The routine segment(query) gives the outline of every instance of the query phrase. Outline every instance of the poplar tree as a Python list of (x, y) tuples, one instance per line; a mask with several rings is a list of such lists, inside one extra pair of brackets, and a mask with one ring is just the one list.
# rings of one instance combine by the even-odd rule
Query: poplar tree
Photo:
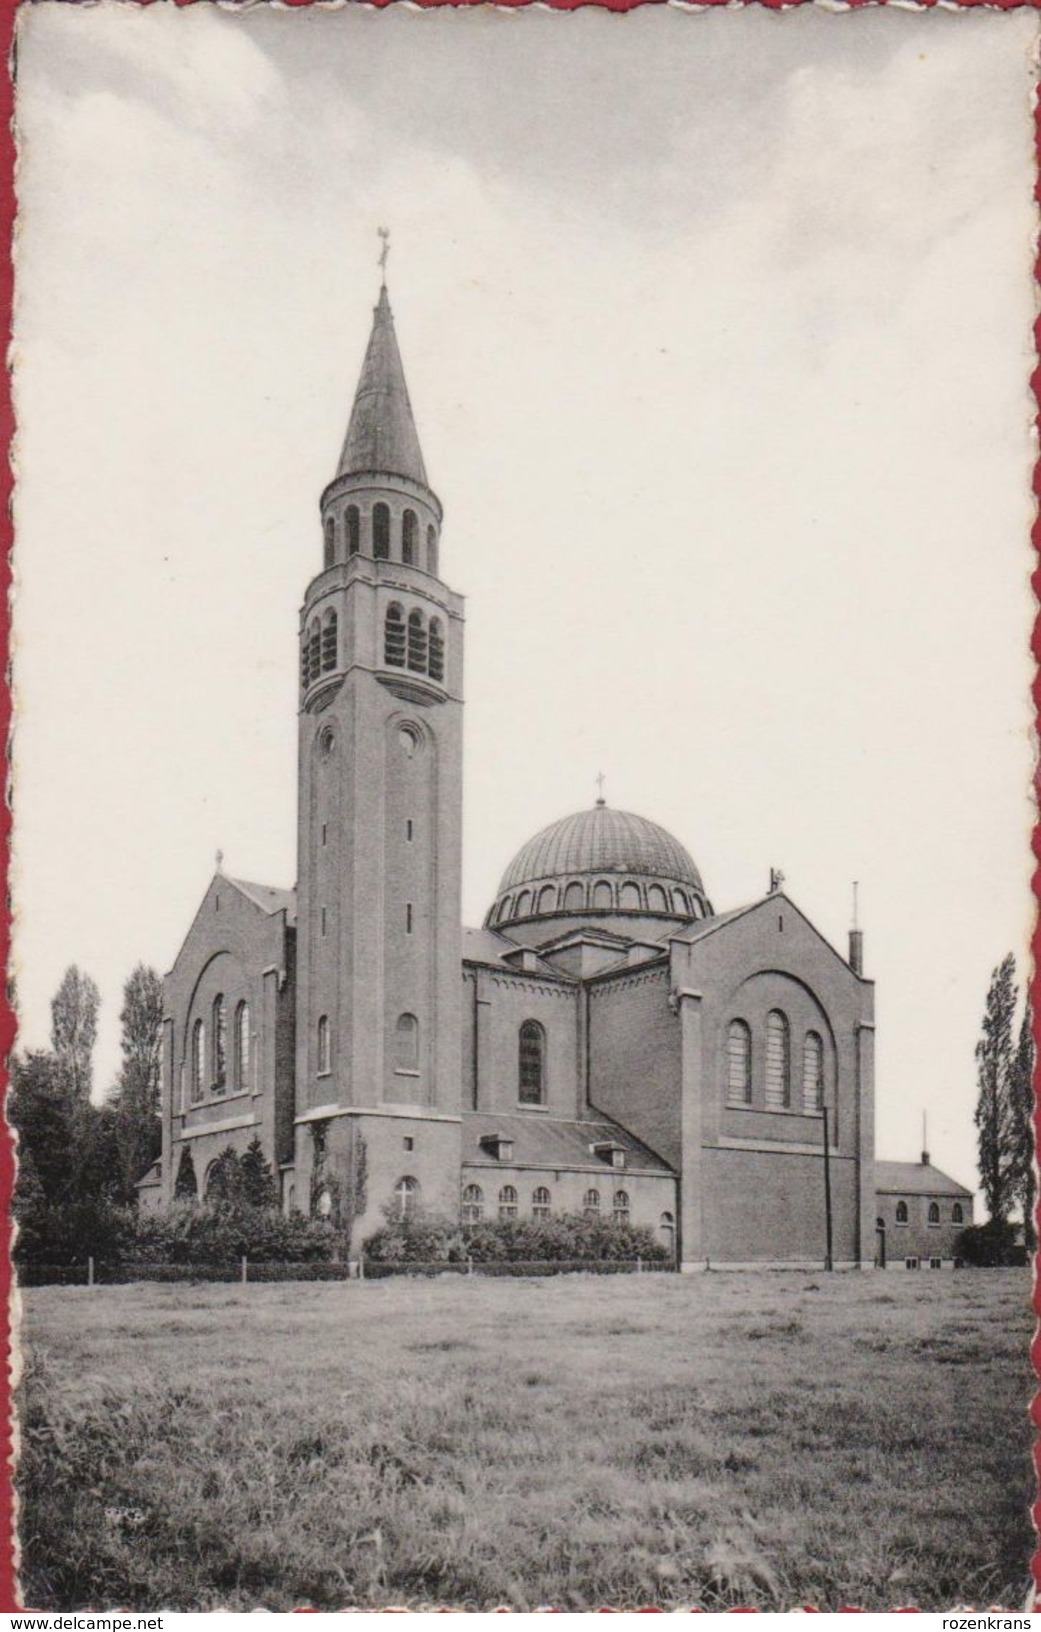
[(98, 987), (90, 976), (84, 973), (75, 965), (71, 965), (66, 970), (51, 1004), (52, 1020), (52, 1047), (71, 1103), (82, 1105), (89, 1103), (92, 1081), (93, 1051), (97, 1035), (97, 1021), (100, 998)]
[(1014, 1202), (1022, 1212), (1024, 1227), (1024, 1240), (1028, 1252), (1034, 1252), (1037, 1243), (1034, 1214), (1037, 1191), (1035, 1165), (1035, 1143), (1033, 1118), (1035, 1105), (1033, 1087), (1034, 1049), (1031, 1026), (1031, 1012), (1028, 1000), (1023, 1014), (1010, 1079), (1010, 1186)]
[(115, 1134), (119, 1152), (122, 1186), (126, 1200), (134, 1199), (133, 1186), (157, 1157), (161, 1148), (160, 1102), (163, 1003), (161, 979), (155, 970), (139, 962), (125, 982), (120, 1016), (122, 1063), (112, 1102), (115, 1113)]
[(980, 1038), (976, 1046), (978, 1097), (974, 1120), (978, 1131), (978, 1158), (981, 1183), (991, 1220), (1005, 1222), (1015, 1199), (1013, 1189), (1011, 1081), (1014, 1067), (1013, 1026), (1016, 1003), (1015, 960), (1010, 952), (993, 971), (987, 996)]

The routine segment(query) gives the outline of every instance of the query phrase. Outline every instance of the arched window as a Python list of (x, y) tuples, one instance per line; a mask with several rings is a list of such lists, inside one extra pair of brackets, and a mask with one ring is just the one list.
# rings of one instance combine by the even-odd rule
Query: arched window
[(323, 622), (321, 646), (321, 665), (323, 673), (336, 669), (337, 659), (338, 635), (338, 619), (336, 611), (330, 608), (325, 614)]
[(538, 891), (537, 910), (539, 914), (555, 912), (557, 905), (557, 889), (555, 885), (547, 884)]
[(480, 1187), (474, 1183), (465, 1187), (462, 1193), (461, 1218), (462, 1224), (478, 1224), (483, 1218), (483, 1193)]
[(927, 1216), (929, 1225), (937, 1227), (940, 1223), (940, 1208), (938, 1202), (934, 1201), (929, 1203)]
[(766, 1072), (765, 1101), (767, 1109), (784, 1108), (790, 1106), (790, 1041), (788, 1021), (784, 1014), (774, 1009), (767, 1015), (766, 1030)]
[(962, 1204), (955, 1202), (952, 1207), (952, 1223), (961, 1224), (964, 1222), (964, 1213)]
[(541, 1185), (533, 1191), (532, 1204), (532, 1216), (537, 1219), (544, 1219), (551, 1217), (551, 1198), (549, 1189)]
[(439, 619), (433, 618), (430, 623), (429, 630), (429, 674), (431, 679), (440, 682), (444, 680), (445, 664), (445, 646), (441, 623)]
[(752, 1103), (751, 1054), (751, 1037), (750, 1028), (744, 1020), (736, 1019), (729, 1024), (727, 1036), (727, 1099), (729, 1104), (746, 1105)]
[(390, 513), (389, 508), (384, 502), (377, 502), (373, 508), (372, 517), (373, 539), (373, 555), (375, 559), (389, 559), (390, 551)]
[(586, 1217), (599, 1217), (600, 1211), (600, 1195), (598, 1189), (592, 1188), (585, 1193), (583, 1208)]
[(415, 513), (410, 509), (405, 509), (402, 518), (402, 563), (408, 565), (416, 565), (417, 519)]
[(544, 1102), (544, 1068), (545, 1034), (543, 1028), (537, 1021), (528, 1020), (521, 1025), (519, 1033), (519, 1081), (518, 1096), (520, 1104), (537, 1105)]
[(665, 890), (660, 886), (651, 884), (648, 888), (648, 909), (652, 912), (668, 912), (668, 900)]
[(251, 1057), (250, 1052), (251, 1039), (250, 1034), (250, 1010), (247, 1002), (243, 1001), (237, 1005), (235, 1025), (235, 1085), (238, 1090), (244, 1090), (249, 1086)]
[(529, 915), (531, 908), (531, 893), (527, 890), (522, 890), (516, 899), (514, 916), (519, 919)]
[(192, 1065), (191, 1096), (193, 1104), (202, 1098), (205, 1084), (205, 1044), (204, 1025), (202, 1019), (197, 1019), (194, 1024), (192, 1035)]
[(301, 662), (300, 675), (302, 688), (306, 690), (310, 680), (309, 667), (309, 637), (306, 630), (301, 645)]
[(405, 666), (406, 632), (402, 609), (397, 603), (393, 603), (388, 607), (385, 618), (384, 639), (384, 661), (387, 666), (401, 668)]
[(613, 1221), (617, 1224), (628, 1225), (630, 1221), (630, 1196), (625, 1190), (619, 1190), (614, 1193), (613, 1202)]
[(317, 1027), (317, 1070), (319, 1074), (329, 1072), (331, 1068), (331, 1046), (330, 1025), (328, 1016), (323, 1014), (319, 1017)]
[(895, 1213), (895, 1222), (899, 1225), (907, 1225), (909, 1221), (908, 1206), (905, 1200), (899, 1200), (896, 1206)]
[(174, 1193), (177, 1199), (194, 1201), (198, 1199), (198, 1185), (192, 1156), (190, 1150), (183, 1150), (178, 1167)]
[(497, 922), (503, 922), (507, 920), (510, 914), (513, 902), (512, 896), (506, 896), (500, 903), (497, 913)]
[(639, 886), (633, 882), (624, 882), (621, 887), (619, 893), (619, 905), (622, 909), (640, 911), (642, 907), (641, 895)]
[(673, 889), (672, 894), (672, 909), (676, 913), (684, 915), (689, 915), (689, 905), (686, 893), (679, 889)]
[(824, 1099), (824, 1069), (823, 1042), (818, 1033), (812, 1031), (807, 1033), (804, 1043), (803, 1058), (803, 1110), (809, 1113), (819, 1112), (823, 1109)]
[(659, 1224), (659, 1233), (663, 1245), (671, 1258), (674, 1254), (675, 1248), (675, 1224), (672, 1212), (662, 1212)]
[(438, 575), (438, 543), (436, 531), (433, 525), (427, 527), (427, 572), (434, 576)]
[(605, 881), (598, 881), (595, 885), (593, 890), (592, 905), (594, 909), (611, 909), (614, 904), (613, 890), (611, 884)]
[(516, 1218), (518, 1213), (518, 1194), (516, 1188), (511, 1185), (505, 1185), (499, 1190), (499, 1220), (504, 1220)]
[(335, 522), (332, 516), (326, 518), (324, 526), (324, 568), (328, 569), (334, 564), (335, 552)]
[(397, 1020), (395, 1030), (395, 1069), (401, 1071), (414, 1071), (418, 1069), (419, 1059), (419, 1022), (412, 1013), (402, 1013)]
[(400, 1219), (407, 1219), (415, 1216), (419, 1203), (419, 1183), (413, 1176), (403, 1176), (395, 1187), (395, 1199), (397, 1215)]
[(584, 908), (585, 902), (585, 887), (581, 882), (573, 881), (566, 886), (563, 905), (565, 910), (581, 912)]
[(308, 685), (320, 674), (321, 635), (319, 622), (316, 617), (310, 625), (308, 643)]
[(347, 545), (347, 550), (349, 557), (358, 554), (360, 549), (360, 513), (358, 507), (352, 504), (347, 507), (345, 514)]
[(212, 1083), (214, 1091), (223, 1091), (226, 1086), (227, 1076), (227, 1033), (226, 1006), (223, 994), (218, 994), (214, 999), (212, 1007)]
[(420, 610), (414, 610), (409, 614), (407, 632), (407, 667), (412, 672), (425, 674), (427, 670), (427, 633)]

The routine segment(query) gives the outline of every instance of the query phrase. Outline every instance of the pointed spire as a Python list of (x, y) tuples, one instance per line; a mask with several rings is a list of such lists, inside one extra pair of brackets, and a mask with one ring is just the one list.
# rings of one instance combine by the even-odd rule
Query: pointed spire
[(367, 472), (385, 472), (405, 476), (428, 487), (428, 483), (399, 352), (387, 290), (383, 282), (375, 309), (373, 325), (337, 470), (337, 476)]

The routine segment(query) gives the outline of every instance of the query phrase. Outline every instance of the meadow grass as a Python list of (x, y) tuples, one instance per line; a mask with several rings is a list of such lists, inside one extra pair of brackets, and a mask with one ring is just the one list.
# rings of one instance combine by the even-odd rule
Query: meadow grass
[(23, 1600), (30, 1607), (238, 1608), (543, 1605), (582, 1610), (604, 1605), (920, 1608), (1023, 1604), (1031, 1549), (1029, 1285), (1025, 1272), (906, 1273), (874, 1274), (729, 1274), (498, 1281), (478, 1277), (368, 1283), (36, 1289), (23, 1295), (20, 1499)]

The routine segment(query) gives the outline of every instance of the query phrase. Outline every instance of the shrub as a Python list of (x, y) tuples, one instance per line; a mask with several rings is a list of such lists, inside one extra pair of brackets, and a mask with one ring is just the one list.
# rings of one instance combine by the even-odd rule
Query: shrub
[(210, 1207), (176, 1202), (165, 1210), (135, 1216), (121, 1243), (118, 1261), (179, 1264), (232, 1263), (245, 1256), (252, 1260), (290, 1263), (329, 1261), (334, 1257), (340, 1240), (329, 1225), (294, 1214), (287, 1217), (272, 1209), (241, 1204)]
[(968, 1265), (976, 1267), (1024, 1266), (1027, 1261), (1026, 1248), (1018, 1241), (1016, 1227), (1003, 1219), (992, 1219), (981, 1225), (973, 1225), (961, 1232), (956, 1245), (956, 1254)]
[(547, 1219), (499, 1220), (461, 1226), (452, 1221), (430, 1217), (390, 1221), (366, 1240), (363, 1249), (365, 1257), (375, 1263), (455, 1263), (469, 1257), (476, 1263), (633, 1262), (638, 1258), (651, 1262), (665, 1261), (667, 1253), (648, 1228), (574, 1215), (561, 1215)]

